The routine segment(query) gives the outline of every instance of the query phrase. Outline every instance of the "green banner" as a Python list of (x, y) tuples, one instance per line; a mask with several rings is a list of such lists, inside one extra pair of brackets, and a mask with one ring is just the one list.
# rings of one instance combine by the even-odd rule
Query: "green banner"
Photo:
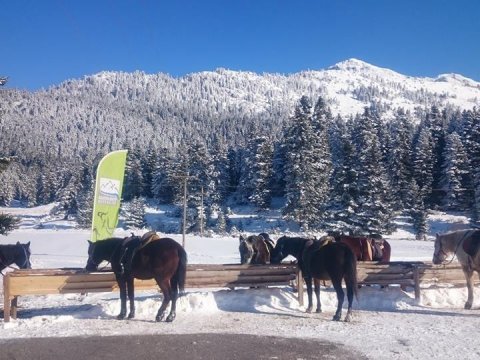
[(111, 237), (117, 225), (120, 207), (126, 161), (127, 154), (127, 150), (118, 150), (107, 154), (100, 162), (97, 169), (95, 192), (94, 200), (92, 226), (92, 230), (91, 241), (93, 242)]

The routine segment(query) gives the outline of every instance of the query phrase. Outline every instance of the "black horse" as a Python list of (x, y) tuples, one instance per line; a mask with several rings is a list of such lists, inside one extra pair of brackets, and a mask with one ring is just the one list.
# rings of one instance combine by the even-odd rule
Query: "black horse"
[(355, 256), (349, 247), (344, 244), (331, 241), (317, 241), (304, 238), (284, 236), (277, 240), (276, 246), (271, 257), (271, 263), (279, 263), (286, 257), (290, 255), (296, 258), (307, 286), (308, 302), (307, 312), (312, 312), (312, 279), (314, 280), (317, 303), (316, 312), (321, 312), (320, 291), (320, 280), (331, 280), (337, 295), (337, 310), (332, 320), (338, 321), (341, 319), (343, 302), (344, 302), (344, 292), (342, 288), (342, 280), (344, 279), (347, 287), (348, 309), (345, 319), (347, 322), (351, 320), (353, 296), (357, 294), (357, 281), (356, 260)]
[(13, 264), (17, 265), (21, 269), (31, 269), (30, 256), (31, 255), (30, 248), (30, 242), (23, 244), (18, 242), (13, 245), (0, 245), (0, 271), (2, 271)]
[(124, 238), (110, 238), (93, 243), (89, 241), (88, 258), (86, 271), (95, 271), (102, 261), (110, 261), (120, 290), (121, 310), (118, 319), (124, 319), (126, 315), (126, 306), (127, 290), (130, 303), (130, 310), (128, 318), (134, 318), (135, 314), (134, 293), (134, 278), (143, 279), (155, 279), (163, 294), (163, 300), (156, 316), (156, 321), (162, 321), (167, 307), (170, 301), (172, 302), (170, 312), (166, 319), (167, 323), (173, 321), (176, 315), (176, 303), (179, 291), (183, 291), (186, 277), (187, 255), (183, 247), (174, 240), (169, 238), (158, 238), (140, 246), (136, 251), (131, 264), (131, 271), (123, 272), (121, 261), (124, 254)]

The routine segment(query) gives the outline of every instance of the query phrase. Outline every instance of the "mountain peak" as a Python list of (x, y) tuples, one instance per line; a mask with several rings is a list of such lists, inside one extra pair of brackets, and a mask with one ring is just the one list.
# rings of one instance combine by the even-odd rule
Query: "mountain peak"
[(357, 70), (374, 67), (374, 66), (361, 60), (355, 58), (351, 58), (344, 61), (339, 62), (328, 68), (330, 70)]

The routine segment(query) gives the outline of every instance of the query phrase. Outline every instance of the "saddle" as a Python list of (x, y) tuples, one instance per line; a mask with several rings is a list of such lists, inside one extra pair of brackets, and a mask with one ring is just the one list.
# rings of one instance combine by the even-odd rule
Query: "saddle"
[(463, 250), (471, 257), (475, 257), (480, 248), (480, 230), (474, 230), (471, 236), (468, 237), (464, 239), (462, 246)]
[(149, 231), (142, 236), (140, 243), (137, 249), (136, 248), (137, 251), (144, 247), (153, 241), (159, 240), (161, 239), (155, 231)]

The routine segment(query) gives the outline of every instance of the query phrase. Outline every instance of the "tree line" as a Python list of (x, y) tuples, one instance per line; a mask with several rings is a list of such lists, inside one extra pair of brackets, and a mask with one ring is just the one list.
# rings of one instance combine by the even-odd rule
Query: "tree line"
[[(270, 209), (272, 198), (280, 197), (286, 199), (282, 211), (284, 217), (299, 224), (303, 230), (324, 229), (361, 233), (388, 233), (394, 230), (394, 217), (402, 212), (411, 216), (418, 237), (423, 238), (426, 232), (427, 209), (468, 212), (476, 222), (480, 213), (480, 111), (475, 109), (463, 111), (433, 106), (425, 111), (421, 118), (402, 109), (397, 110), (393, 119), (385, 120), (375, 106), (365, 108), (363, 113), (348, 117), (333, 116), (324, 98), (302, 97), (296, 104), (290, 117), (283, 122), (279, 135), (266, 132), (265, 128), (254, 122), (249, 123), (244, 132), (244, 144), (233, 146), (222, 132), (213, 133), (208, 139), (188, 136), (176, 147), (160, 147), (153, 141), (125, 145), (129, 151), (124, 190), (125, 210), (131, 226), (142, 226), (145, 199), (154, 199), (160, 203), (182, 205), (184, 186), (187, 185), (187, 229), (198, 232), (200, 227), (228, 231), (228, 208), (234, 204), (250, 204), (261, 209)], [(7, 206), (14, 198), (23, 201), (30, 206), (54, 202), (60, 203), (57, 210), (67, 217), (76, 217), (81, 227), (90, 223), (95, 168), (102, 155), (93, 156), (88, 154), (66, 157), (36, 154), (33, 158), (11, 163), (6, 171), (0, 173), (0, 203)]]

